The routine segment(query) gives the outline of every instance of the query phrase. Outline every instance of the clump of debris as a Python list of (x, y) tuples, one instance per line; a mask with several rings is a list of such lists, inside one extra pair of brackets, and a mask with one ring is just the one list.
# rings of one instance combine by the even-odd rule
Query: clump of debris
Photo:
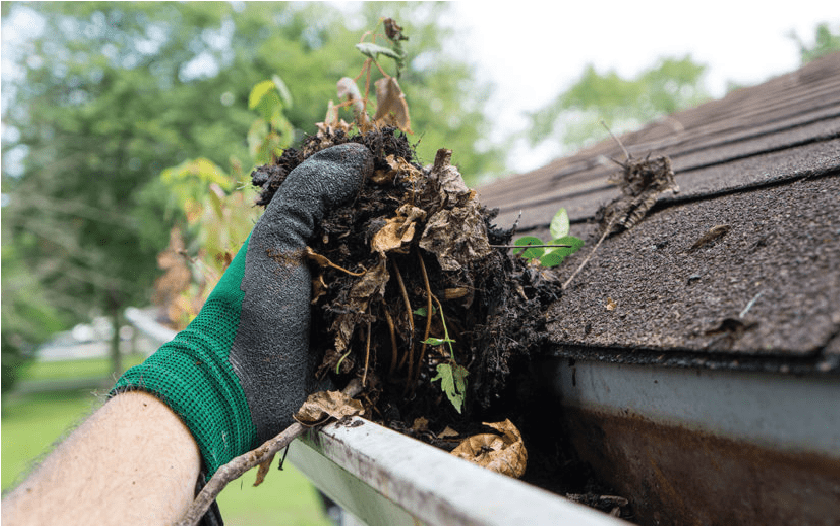
[(266, 206), (286, 175), (311, 154), (329, 146), (350, 142), (362, 143), (374, 153), (375, 169), (355, 201), (333, 211), (323, 222), (308, 251), (313, 271), (313, 311), (311, 351), (323, 357), (317, 375), (329, 375), (341, 386), (354, 376), (363, 379), (365, 401), (374, 419), (409, 423), (425, 417), (442, 430), (445, 426), (468, 423), (487, 412), (503, 393), (510, 374), (510, 362), (528, 357), (547, 337), (542, 312), (559, 294), (544, 272), (500, 246), (509, 245), (513, 232), (493, 226), (494, 212), (482, 207), (450, 161), (452, 152), (441, 148), (432, 164), (421, 167), (406, 136), (390, 126), (350, 137), (341, 130), (309, 138), (301, 149), (287, 149), (275, 164), (262, 166), (253, 173), (253, 183), (262, 189), (258, 204)]
[[(307, 139), (299, 149), (287, 149), (275, 163), (259, 167), (252, 175), (252, 182), (262, 190), (257, 203), (265, 207), (286, 176), (307, 157), (329, 146), (350, 142), (363, 144), (375, 155), (374, 171), (354, 201), (332, 211), (323, 221), (308, 250), (313, 280), (311, 352), (322, 358), (316, 375), (331, 377), (337, 387), (360, 378), (366, 416), (386, 426), (487, 466), (517, 467), (516, 471), (499, 470), (513, 477), (523, 477), (531, 450), (532, 463), (525, 479), (562, 494), (586, 488), (588, 503), (615, 514), (613, 502), (598, 505), (598, 488), (585, 467), (576, 466), (574, 478), (558, 477), (574, 458), (557, 435), (551, 440), (544, 437), (537, 408), (541, 405), (533, 368), (547, 347), (546, 311), (562, 292), (555, 272), (512, 254), (509, 249), (514, 230), (499, 228), (492, 222), (497, 212), (483, 208), (451, 162), (451, 151), (440, 149), (433, 163), (422, 167), (406, 135), (391, 127), (375, 128), (353, 135), (332, 126)], [(500, 452), (493, 453), (484, 443), (501, 445)]]

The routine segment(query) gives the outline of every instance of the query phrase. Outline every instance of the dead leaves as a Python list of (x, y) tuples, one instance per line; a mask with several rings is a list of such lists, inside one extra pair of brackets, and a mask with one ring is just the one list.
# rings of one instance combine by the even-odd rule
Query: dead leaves
[(426, 216), (426, 212), (421, 209), (411, 205), (405, 204), (398, 208), (394, 217), (388, 219), (385, 224), (373, 237), (371, 241), (371, 250), (379, 253), (384, 256), (388, 252), (392, 251), (404, 253), (403, 246), (412, 242), (414, 238), (418, 220), (423, 220)]
[(404, 93), (402, 92), (396, 79), (392, 77), (379, 79), (375, 84), (377, 103), (377, 110), (373, 121), (379, 126), (394, 126), (405, 132), (412, 134), (409, 110)]
[(436, 255), (441, 268), (446, 271), (458, 271), (470, 262), (486, 257), (491, 251), (487, 235), (486, 225), (478, 202), (474, 199), (475, 195), (466, 185), (458, 172), (456, 167), (450, 164), (451, 150), (440, 149), (428, 176), (430, 185), (437, 191), (441, 208), (430, 217), (426, 225), (419, 246)]
[(623, 170), (621, 174), (610, 182), (618, 186), (622, 194), (602, 210), (601, 229), (608, 234), (631, 228), (642, 220), (655, 203), (659, 194), (666, 190), (671, 190), (676, 193), (680, 190), (674, 179), (674, 174), (669, 156), (663, 155), (653, 157), (649, 156), (644, 159), (635, 159), (631, 157), (621, 164)]
[(312, 394), (308, 397), (299, 410), (293, 416), (295, 420), (306, 426), (313, 426), (321, 424), (330, 418), (339, 419), (350, 416), (362, 415), (364, 411), (361, 401), (339, 391), (321, 391)]
[(518, 430), (508, 418), (504, 421), (484, 424), (499, 431), (502, 435), (491, 433), (477, 434), (462, 441), (451, 453), (456, 456), (478, 464), (492, 471), (518, 479), (524, 475), (527, 467), (528, 453), (520, 434)]

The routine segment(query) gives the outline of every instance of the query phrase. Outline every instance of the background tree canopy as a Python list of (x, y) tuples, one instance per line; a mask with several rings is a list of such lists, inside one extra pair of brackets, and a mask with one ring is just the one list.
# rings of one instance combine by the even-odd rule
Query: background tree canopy
[(253, 85), (279, 74), (296, 102), (284, 113), (293, 126), (296, 140), (315, 132), (315, 123), (323, 120), (329, 99), (336, 100), (336, 81), (343, 76), (356, 77), (364, 59), (354, 46), (365, 29), (377, 28), (380, 16), (396, 17), (411, 40), (404, 44), (411, 58), (400, 80), (410, 105), (421, 160), (431, 162), (438, 147), (451, 147), (464, 175), (497, 172), (502, 168), (499, 151), (476, 152), (474, 146), (487, 127), (481, 105), (483, 88), (475, 84), (469, 65), (440, 55), (441, 32), (433, 23), (447, 6), (438, 4), (366, 4), (350, 29), (341, 12), (323, 4), (259, 3), (2, 3), (2, 17), (27, 16), (33, 29), (13, 48), (3, 48), (17, 75), (3, 78), (4, 111), (2, 240), (3, 390), (12, 385), (5, 376), (13, 358), (47, 338), (52, 331), (101, 312), (117, 320), (129, 305), (147, 305), (157, 271), (156, 254), (168, 245), (170, 228), (182, 215), (159, 176), (162, 170), (198, 156), (245, 180), (253, 165), (245, 138), (256, 114), (248, 109), (248, 96)]

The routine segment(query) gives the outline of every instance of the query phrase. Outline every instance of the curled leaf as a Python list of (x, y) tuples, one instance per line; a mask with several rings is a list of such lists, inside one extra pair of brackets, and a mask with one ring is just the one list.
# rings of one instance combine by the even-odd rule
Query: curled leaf
[(415, 234), (416, 222), (425, 218), (426, 213), (421, 209), (406, 204), (397, 209), (396, 216), (388, 219), (385, 225), (378, 230), (371, 241), (371, 250), (379, 253), (383, 255), (388, 252), (393, 251), (401, 252), (403, 244), (410, 243), (413, 239)]
[(373, 120), (379, 125), (392, 125), (407, 133), (412, 134), (409, 110), (404, 93), (402, 92), (396, 79), (392, 77), (379, 79), (375, 82), (377, 105), (377, 110)]
[(528, 453), (520, 434), (518, 430), (508, 418), (503, 422), (483, 423), (499, 431), (501, 435), (490, 433), (479, 434), (468, 438), (461, 442), (450, 454), (468, 460), (495, 472), (517, 478), (523, 477), (527, 467)]
[(308, 397), (299, 410), (293, 415), (294, 419), (306, 426), (313, 426), (322, 422), (329, 418), (340, 419), (344, 417), (364, 414), (364, 410), (361, 401), (339, 391), (321, 391), (312, 394)]
[(396, 60), (401, 60), (403, 56), (391, 49), (373, 43), (365, 42), (356, 44), (356, 47), (361, 53), (375, 60), (379, 54), (387, 56)]
[(351, 78), (347, 77), (343, 77), (337, 83), (337, 96), (341, 99), (346, 97), (351, 103), (354, 116), (356, 120), (363, 132), (367, 131), (370, 125), (370, 120), (365, 109), (365, 104), (360, 91), (355, 81)]

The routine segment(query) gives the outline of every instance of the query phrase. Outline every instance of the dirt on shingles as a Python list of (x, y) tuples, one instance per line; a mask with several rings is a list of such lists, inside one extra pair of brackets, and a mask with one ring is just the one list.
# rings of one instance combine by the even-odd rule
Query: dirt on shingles
[[(840, 326), (840, 285), (837, 281), (840, 250), (840, 225), (832, 215), (840, 183), (837, 174), (752, 190), (666, 208), (633, 229), (606, 239), (599, 255), (593, 258), (549, 312), (551, 341), (566, 346), (584, 343), (594, 349), (657, 350), (666, 360), (672, 351), (728, 354), (746, 364), (746, 356), (779, 357), (814, 357)], [(833, 367), (817, 358), (813, 366), (821, 371)], [(609, 297), (617, 304), (614, 310), (605, 309)], [(573, 256), (570, 266), (581, 256)]]

